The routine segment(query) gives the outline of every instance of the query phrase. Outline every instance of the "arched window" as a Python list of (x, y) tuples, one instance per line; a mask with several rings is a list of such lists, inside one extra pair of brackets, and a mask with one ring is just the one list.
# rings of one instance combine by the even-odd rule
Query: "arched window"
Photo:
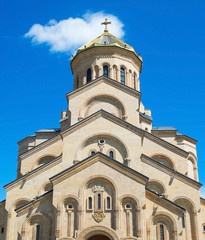
[(76, 85), (77, 89), (79, 86), (79, 78), (77, 76)]
[(90, 67), (87, 71), (87, 82), (88, 84), (91, 80), (91, 69)]
[(124, 68), (121, 67), (120, 70), (120, 80), (122, 84), (125, 84), (125, 72)]
[(40, 240), (40, 225), (37, 225), (36, 228), (36, 240)]
[(100, 209), (101, 209), (101, 194), (98, 194), (97, 199), (97, 208)]
[(91, 156), (95, 155), (95, 151), (91, 151)]
[(134, 85), (134, 89), (136, 89), (136, 74), (134, 72), (134, 79), (133, 77)]
[(110, 208), (111, 210), (111, 201), (110, 197), (107, 197), (106, 201), (107, 200), (106, 204), (107, 206), (108, 211)]
[(160, 240), (164, 240), (165, 239), (164, 236), (164, 227), (161, 223), (160, 226)]
[(107, 77), (108, 77), (108, 67), (109, 66), (105, 65), (103, 67), (103, 75)]
[(183, 213), (182, 218), (182, 228), (185, 228), (185, 215)]
[(114, 157), (114, 152), (112, 151), (109, 152), (109, 157), (113, 159)]
[(88, 209), (91, 210), (92, 208), (92, 197), (89, 197), (88, 200)]

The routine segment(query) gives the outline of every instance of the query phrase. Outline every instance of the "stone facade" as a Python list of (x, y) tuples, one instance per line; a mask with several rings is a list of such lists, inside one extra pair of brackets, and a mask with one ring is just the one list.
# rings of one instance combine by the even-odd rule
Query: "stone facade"
[(177, 129), (170, 127), (152, 127), (151, 111), (145, 108), (141, 101), (141, 97), (139, 77), (142, 66), (142, 58), (135, 52), (133, 48), (105, 31), (101, 36), (79, 49), (71, 61), (71, 66), (74, 77), (74, 90), (66, 95), (69, 105), (67, 111), (61, 112), (60, 129), (45, 129), (36, 131), (35, 135), (27, 137), (19, 142), (17, 179), (5, 186), (7, 193), (6, 200), (0, 203), (0, 240), (50, 240), (59, 239), (93, 240), (100, 239), (109, 240), (130, 239), (153, 240), (205, 240), (205, 200), (199, 197), (201, 185), (198, 180), (196, 145), (197, 141), (185, 135), (178, 133)]

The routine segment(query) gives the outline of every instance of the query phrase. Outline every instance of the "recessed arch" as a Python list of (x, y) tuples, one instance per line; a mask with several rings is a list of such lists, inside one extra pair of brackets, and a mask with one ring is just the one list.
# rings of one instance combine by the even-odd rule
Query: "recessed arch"
[(167, 196), (167, 192), (165, 184), (161, 181), (157, 179), (150, 179), (146, 186), (149, 189), (158, 193), (159, 194)]
[[(85, 147), (92, 141), (98, 141), (98, 139), (110, 139), (110, 140), (115, 142), (115, 144), (119, 146), (120, 153), (122, 157), (123, 160), (127, 159), (131, 159), (130, 158), (129, 150), (125, 142), (121, 139), (115, 135), (109, 133), (105, 133), (103, 134), (94, 134), (90, 136), (83, 140), (77, 148), (75, 153), (74, 155), (74, 159), (77, 160), (82, 160), (82, 152)], [(94, 148), (92, 146), (90, 150), (89, 148), (89, 151)], [(111, 147), (114, 148), (114, 146)]]
[(28, 199), (29, 198), (20, 198), (16, 200), (15, 200), (13, 204), (11, 206), (11, 210), (14, 210), (21, 206), (22, 206), (32, 200)]
[(90, 226), (92, 227), (85, 228), (85, 229), (81, 231), (76, 240), (87, 240), (91, 237), (95, 235), (103, 235), (107, 237), (111, 240), (119, 240), (119, 238), (116, 232), (110, 228), (103, 226)]
[(36, 168), (41, 165), (43, 165), (51, 161), (58, 156), (54, 154), (45, 154), (43, 155), (42, 155), (36, 159), (32, 166), (32, 167), (31, 171), (32, 170)]
[[(127, 115), (127, 110), (124, 104), (118, 97), (107, 94), (100, 94), (91, 97), (84, 102), (81, 107), (79, 111), (79, 120), (88, 116), (92, 113), (92, 109), (96, 104), (103, 103), (107, 104), (108, 110), (112, 105), (112, 110), (113, 110), (115, 115), (120, 118), (125, 119)], [(101, 107), (103, 106), (99, 105), (100, 109), (97, 108), (97, 110), (95, 108), (95, 111), (99, 110), (103, 108)], [(106, 109), (106, 104), (105, 107)], [(104, 110), (106, 110), (105, 108)]]
[(171, 159), (171, 157), (161, 153), (154, 153), (156, 154), (152, 154), (151, 157), (152, 158), (158, 161), (166, 166), (175, 170), (176, 170), (176, 166), (175, 162)]

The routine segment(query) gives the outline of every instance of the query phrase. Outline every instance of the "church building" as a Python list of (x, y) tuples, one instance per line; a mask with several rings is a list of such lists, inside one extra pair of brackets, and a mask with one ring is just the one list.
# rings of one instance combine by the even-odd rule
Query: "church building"
[(197, 141), (189, 136), (179, 133), (175, 127), (153, 127), (151, 111), (145, 108), (141, 101), (140, 82), (140, 75), (142, 68), (142, 57), (135, 52), (134, 48), (109, 33), (107, 27), (107, 18), (104, 23), (105, 29), (103, 33), (92, 41), (79, 48), (70, 61), (73, 77), (73, 91), (66, 94), (68, 105), (67, 111), (61, 111), (60, 127), (53, 129), (44, 129), (35, 131), (35, 135), (29, 136), (19, 141), (17, 178), (4, 186), (7, 192), (6, 199), (0, 203), (0, 240), (127, 240), (205, 240), (205, 199), (199, 197), (201, 185), (198, 175), (196, 145)]

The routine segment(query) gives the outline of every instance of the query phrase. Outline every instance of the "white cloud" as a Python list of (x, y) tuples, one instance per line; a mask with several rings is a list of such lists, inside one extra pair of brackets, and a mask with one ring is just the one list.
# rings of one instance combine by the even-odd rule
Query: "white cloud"
[(200, 196), (205, 199), (205, 186), (201, 186), (203, 187), (200, 189)]
[(110, 14), (106, 14), (103, 12), (99, 12), (95, 13), (87, 13), (82, 16), (82, 18), (74, 18), (70, 17), (67, 19), (62, 20), (58, 22), (53, 19), (51, 20), (44, 26), (40, 24), (34, 24), (31, 28), (28, 33), (26, 33), (24, 37), (31, 38), (33, 43), (37, 44), (41, 44), (45, 43), (50, 47), (50, 51), (55, 52), (66, 52), (73, 53), (78, 48), (97, 37), (99, 35), (103, 33), (104, 29), (104, 25), (101, 25), (101, 22), (104, 22), (105, 18), (106, 18), (113, 23), (108, 26), (109, 32), (119, 38), (124, 37), (123, 25), (121, 21), (115, 16)]

